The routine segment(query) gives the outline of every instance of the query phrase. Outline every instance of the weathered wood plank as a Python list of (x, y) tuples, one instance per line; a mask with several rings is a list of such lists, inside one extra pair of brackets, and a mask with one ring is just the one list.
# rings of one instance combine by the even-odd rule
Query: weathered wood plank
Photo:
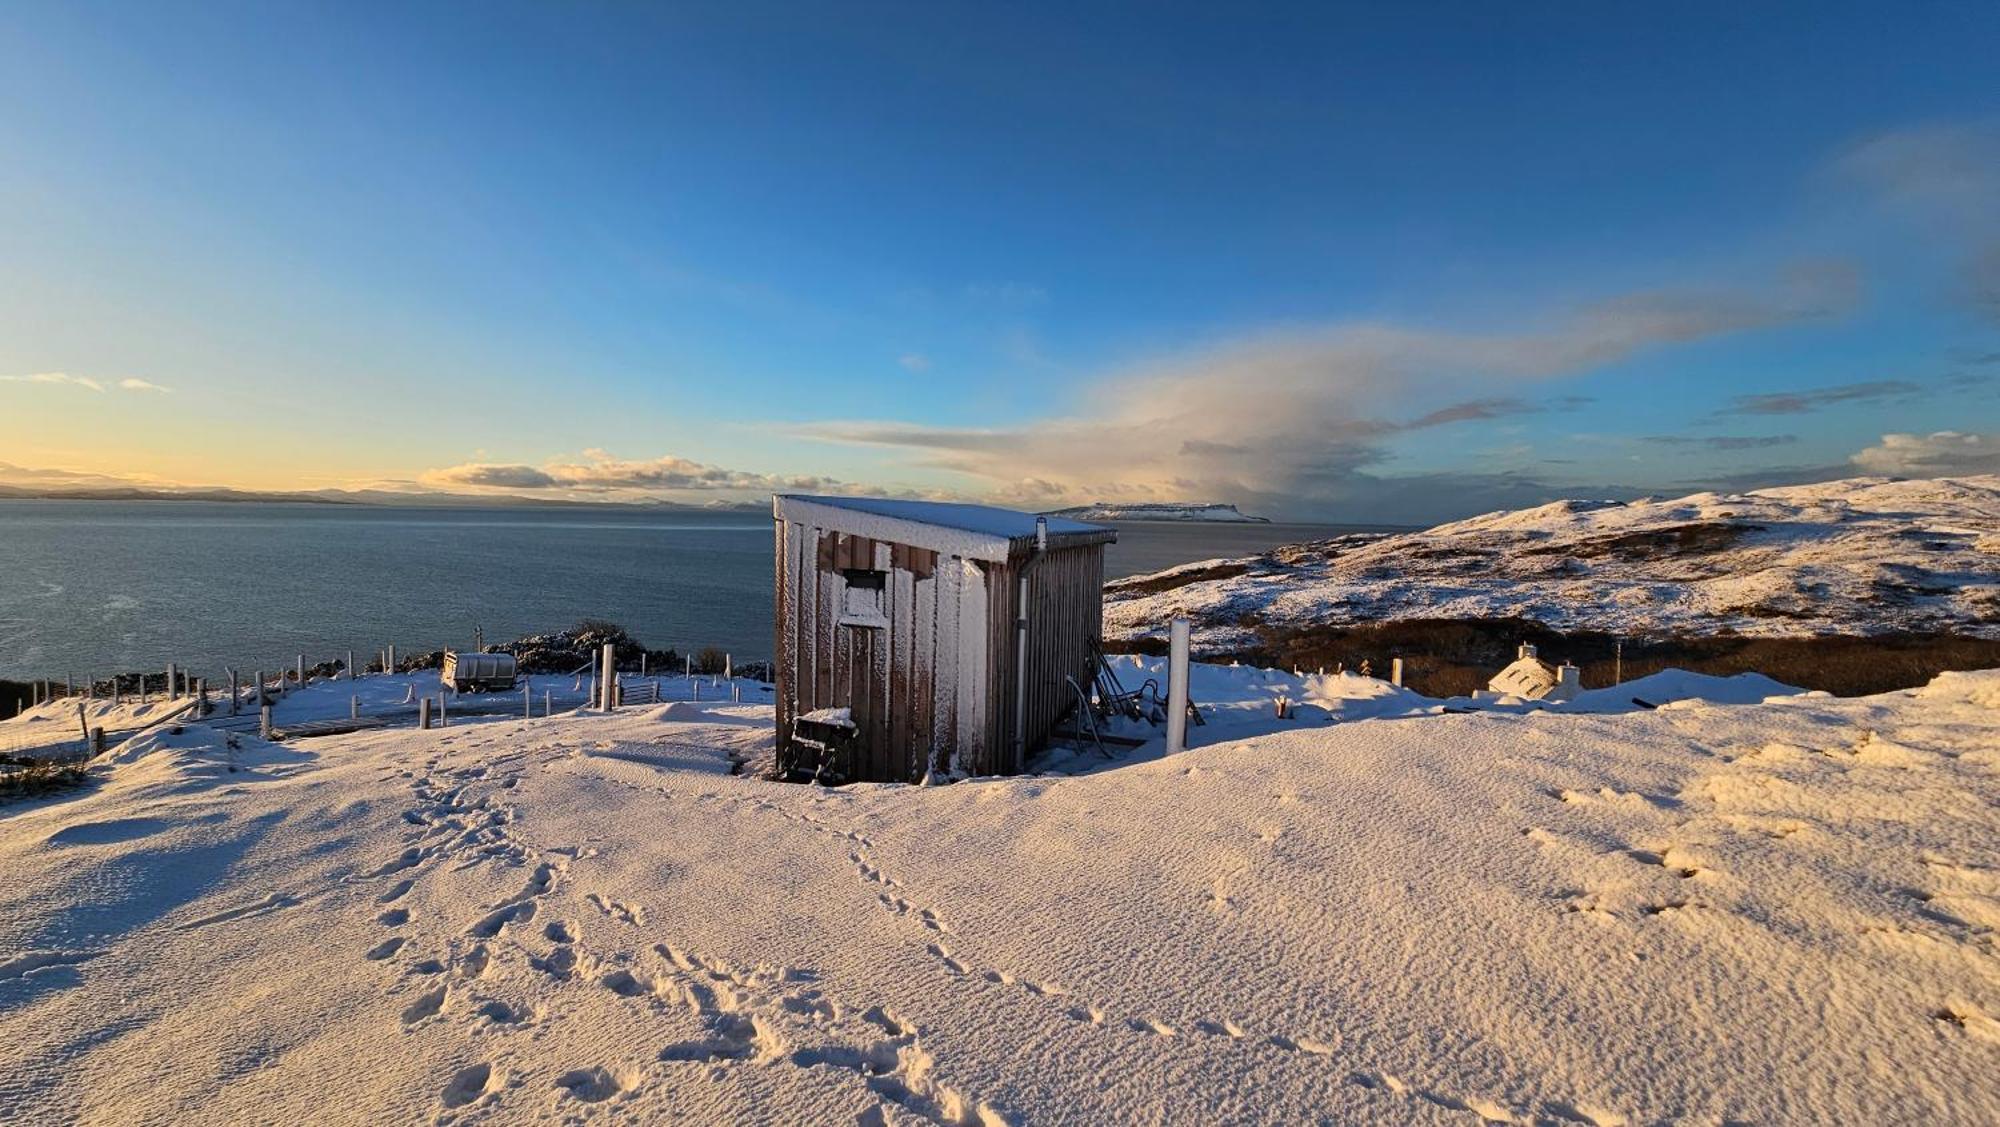
[(937, 708), (934, 676), (937, 659), (936, 621), (939, 584), (935, 576), (914, 580), (912, 586), (915, 614), (912, 631), (911, 677), (912, 686), (910, 694), (912, 770), (919, 778), (932, 768), (934, 720)]
[(781, 750), (788, 743), (791, 731), (793, 688), (796, 676), (796, 656), (792, 649), (793, 638), (792, 617), (786, 610), (792, 594), (790, 575), (791, 555), (787, 539), (787, 521), (774, 521), (774, 572), (773, 659), (777, 689), (775, 705), (775, 738)]
[(890, 715), (889, 740), (891, 770), (900, 777), (913, 781), (917, 778), (911, 740), (911, 721), (917, 702), (913, 700), (912, 642), (916, 613), (913, 576), (906, 566), (896, 567), (892, 559), (887, 593), (887, 612), (891, 620), (889, 670), (885, 696), (885, 706)]

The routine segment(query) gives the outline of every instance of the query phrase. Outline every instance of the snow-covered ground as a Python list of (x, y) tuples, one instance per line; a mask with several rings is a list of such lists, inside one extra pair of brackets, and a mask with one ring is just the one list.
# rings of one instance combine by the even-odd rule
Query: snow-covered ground
[[(415, 718), (418, 697), (436, 698), (443, 689), (437, 670), (391, 674), (369, 674), (356, 678), (310, 678), (305, 688), (270, 689), (275, 727), (344, 720), (354, 714), (408, 724)], [(59, 698), (28, 709), (12, 721), (0, 724), (0, 754), (31, 756), (52, 746), (68, 746), (82, 739), (78, 708), (80, 702), (91, 727), (102, 727), (113, 737), (168, 720), (185, 718), (192, 706), (190, 696), (171, 700), (156, 692), (145, 702), (131, 694), (115, 705), (106, 699)], [(592, 679), (573, 675), (535, 675), (519, 678), (530, 699), (524, 701), (521, 693), (446, 693), (442, 716), (471, 712), (519, 714), (530, 704), (534, 716), (574, 710), (590, 702)], [(750, 678), (725, 678), (705, 675), (645, 677), (621, 673), (621, 685), (632, 699), (657, 694), (659, 701), (717, 701), (769, 702), (773, 686)], [(232, 714), (227, 686), (210, 689), (211, 722), (248, 724), (258, 715), (252, 686), (239, 687), (237, 710)]]
[(2000, 474), (1916, 481), (1871, 478), (1730, 494), (1705, 493), (1668, 501), (1610, 502), (1566, 501), (1526, 510), (1494, 513), (1406, 535), (1352, 535), (1229, 561), (1209, 561), (1107, 584), (1106, 632), (1113, 639), (1161, 638), (1176, 612), (1194, 618), (1197, 653), (1224, 653), (1257, 643), (1259, 628), (1330, 626), (1408, 618), (1451, 619), (1526, 617), (1561, 630), (1589, 630), (1640, 636), (1730, 631), (1765, 636), (1951, 629), (2000, 638)]
[[(340, 735), (279, 746), (197, 725), (157, 728), (114, 750), (97, 789), (0, 808), (1, 1121), (96, 1123), (518, 1121), (877, 1123), (1110, 1122), (1993, 1123), (2000, 1113), (2000, 672), (1945, 675), (1924, 689), (1846, 701), (1815, 694), (1606, 714), (1452, 714), (1377, 681), (1223, 667), (1199, 670), (1194, 693), (1212, 712), (1188, 753), (1060, 756), (1051, 774), (932, 787), (856, 786), (830, 791), (729, 775), (731, 762), (769, 752), (768, 706), (689, 704)], [(1297, 694), (1300, 719), (1276, 720), (1273, 696)]]

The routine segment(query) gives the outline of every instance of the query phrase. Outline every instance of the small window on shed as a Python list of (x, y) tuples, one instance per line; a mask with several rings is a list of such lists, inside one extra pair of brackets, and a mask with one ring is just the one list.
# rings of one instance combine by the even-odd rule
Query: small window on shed
[(839, 621), (841, 625), (874, 628), (885, 628), (889, 626), (884, 597), (887, 584), (887, 572), (863, 569), (842, 569), (846, 586), (842, 611)]

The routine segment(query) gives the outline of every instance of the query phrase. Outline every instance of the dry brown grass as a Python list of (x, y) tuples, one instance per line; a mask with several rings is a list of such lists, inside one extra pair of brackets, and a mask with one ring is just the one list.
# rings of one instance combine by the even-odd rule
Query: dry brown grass
[(81, 764), (38, 763), (0, 767), (0, 801), (17, 798), (30, 797), (86, 785), (89, 781), (89, 774)]
[(1106, 584), (1106, 589), (1123, 597), (1134, 597), (1156, 594), (1177, 589), (1197, 583), (1232, 578), (1245, 574), (1250, 568), (1245, 563), (1220, 563), (1215, 565), (1178, 572), (1168, 575), (1157, 575), (1115, 580)]

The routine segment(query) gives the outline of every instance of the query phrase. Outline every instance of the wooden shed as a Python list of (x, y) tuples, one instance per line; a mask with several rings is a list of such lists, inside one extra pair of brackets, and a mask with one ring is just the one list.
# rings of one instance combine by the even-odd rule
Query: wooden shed
[(775, 497), (777, 743), (780, 768), (809, 773), (824, 763), (842, 781), (902, 781), (1018, 772), (1077, 699), (1071, 680), (1088, 690), (1102, 633), (1103, 546), (1117, 537), (1110, 528), (985, 506), (862, 498), (782, 495)]

